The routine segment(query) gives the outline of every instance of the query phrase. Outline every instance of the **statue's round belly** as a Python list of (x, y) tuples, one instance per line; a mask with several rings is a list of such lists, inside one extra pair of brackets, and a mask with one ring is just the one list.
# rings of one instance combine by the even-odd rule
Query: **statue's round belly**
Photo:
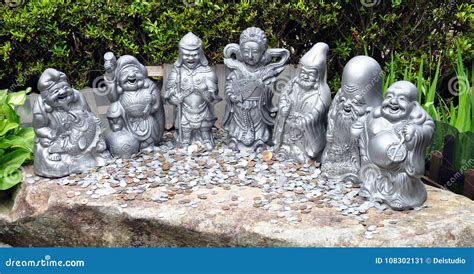
[(380, 133), (373, 137), (369, 138), (368, 147), (368, 156), (372, 162), (380, 167), (389, 169), (395, 167), (399, 163), (405, 159), (406, 153), (406, 148), (404, 144), (400, 145), (400, 139), (392, 132), (385, 131)]

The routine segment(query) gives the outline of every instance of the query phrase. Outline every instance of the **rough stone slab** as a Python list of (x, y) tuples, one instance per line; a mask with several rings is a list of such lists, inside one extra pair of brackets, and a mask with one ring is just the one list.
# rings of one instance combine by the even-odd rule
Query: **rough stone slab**
[[(113, 195), (94, 199), (84, 194), (85, 190), (79, 186), (60, 186), (53, 181), (30, 184), (24, 183), (19, 190), (13, 203), (0, 205), (0, 241), (13, 246), (36, 246), (139, 247), (173, 246), (212, 247), (232, 246), (249, 247), (403, 247), (411, 246), (422, 247), (474, 247), (474, 203), (465, 197), (428, 186), (428, 208), (403, 212), (387, 211), (380, 213), (373, 208), (369, 209), (370, 220), (366, 222), (359, 222), (351, 218), (343, 216), (332, 207), (316, 207), (308, 214), (301, 214), (301, 221), (295, 224), (278, 217), (277, 214), (253, 206), (253, 197), (261, 195), (260, 189), (251, 187), (241, 188), (234, 186), (229, 191), (216, 186), (217, 195), (211, 195), (194, 209), (174, 200), (163, 203), (156, 203), (150, 199), (158, 189), (150, 189), (143, 200), (121, 201)], [(239, 208), (223, 209), (222, 198), (228, 196), (230, 192), (237, 193), (245, 199)], [(81, 192), (79, 196), (68, 198), (70, 191)], [(365, 234), (373, 228), (377, 225), (369, 239)]]

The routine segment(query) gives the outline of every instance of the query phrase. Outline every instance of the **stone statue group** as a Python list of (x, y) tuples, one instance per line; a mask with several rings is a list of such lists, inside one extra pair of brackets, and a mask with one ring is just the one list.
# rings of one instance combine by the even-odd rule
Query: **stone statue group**
[[(434, 122), (419, 104), (417, 88), (410, 82), (400, 81), (391, 85), (382, 99), (382, 69), (372, 57), (356, 56), (347, 63), (343, 71), (340, 88), (331, 103), (331, 94), (327, 81), (327, 55), (330, 47), (324, 43), (317, 43), (302, 57), (297, 75), (287, 83), (277, 107), (272, 103), (274, 82), (283, 69), (290, 55), (289, 50), (269, 48), (266, 34), (260, 28), (250, 27), (241, 33), (239, 44), (228, 44), (224, 50), (224, 63), (231, 70), (225, 82), (225, 96), (226, 108), (222, 123), (225, 133), (224, 141), (227, 146), (238, 151), (264, 149), (271, 146), (279, 159), (288, 159), (303, 163), (313, 160), (321, 161), (323, 176), (329, 180), (350, 181), (361, 184), (360, 195), (372, 199), (380, 199), (395, 209), (401, 210), (421, 206), (427, 198), (426, 190), (420, 178), (424, 173), (424, 152), (434, 132)], [(164, 131), (164, 102), (174, 105), (176, 113), (174, 122), (176, 145), (186, 147), (194, 141), (200, 141), (206, 150), (212, 150), (215, 144), (211, 129), (216, 120), (213, 105), (223, 99), (218, 96), (217, 76), (208, 64), (200, 38), (189, 32), (179, 43), (179, 56), (169, 76), (162, 97), (156, 84), (148, 78), (146, 69), (134, 56), (124, 55), (117, 59), (111, 51), (104, 55), (105, 80), (111, 104), (107, 112), (110, 129), (103, 134), (99, 119), (91, 111), (83, 95), (71, 87), (65, 74), (54, 69), (46, 69), (39, 79), (38, 88), (41, 93), (33, 108), (33, 123), (36, 134), (34, 168), (36, 174), (47, 177), (60, 177), (106, 163), (111, 156), (127, 158), (143, 150), (150, 150), (161, 141)]]

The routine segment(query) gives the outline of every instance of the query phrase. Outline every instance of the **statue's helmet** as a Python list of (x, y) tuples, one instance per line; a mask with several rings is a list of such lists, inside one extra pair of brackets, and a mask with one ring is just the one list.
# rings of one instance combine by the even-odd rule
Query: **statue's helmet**
[(199, 63), (203, 66), (207, 66), (208, 65), (208, 61), (204, 54), (204, 52), (202, 46), (202, 42), (200, 38), (191, 32), (189, 32), (184, 36), (183, 36), (179, 43), (179, 54), (178, 59), (175, 64), (176, 66), (181, 67), (183, 63), (183, 50), (192, 51), (198, 50), (198, 59)]
[(341, 85), (341, 91), (343, 95), (349, 98), (356, 98), (354, 97), (362, 98), (366, 106), (373, 107), (380, 105), (382, 98), (382, 79), (383, 73), (381, 67), (375, 59), (367, 56), (355, 56), (345, 65), (342, 76)]
[(202, 46), (202, 42), (201, 39), (191, 32), (189, 32), (184, 36), (183, 36), (179, 43), (179, 47), (184, 49), (191, 50), (195, 50), (201, 47)]

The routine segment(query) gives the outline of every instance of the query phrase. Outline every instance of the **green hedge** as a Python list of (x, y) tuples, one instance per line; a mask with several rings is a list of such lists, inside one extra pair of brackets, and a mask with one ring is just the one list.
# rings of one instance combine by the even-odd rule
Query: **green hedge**
[[(297, 63), (302, 54), (314, 43), (321, 41), (328, 43), (331, 49), (329, 60), (329, 77), (333, 91), (337, 84), (343, 66), (352, 55), (368, 53), (383, 64), (394, 54), (395, 60), (401, 67), (418, 64), (421, 57), (426, 60), (425, 69), (428, 74), (433, 67), (433, 59), (443, 51), (442, 70), (448, 78), (455, 74), (449, 61), (456, 48), (460, 48), (466, 60), (472, 60), (472, 36), (469, 25), (473, 23), (471, 11), (473, 7), (469, 0), (413, 1), (358, 0), (352, 1), (243, 1), (147, 1), (120, 1), (16, 0), (25, 3), (17, 7), (10, 7), (6, 4), (0, 4), (0, 86), (20, 89), (26, 85), (35, 87), (37, 78), (46, 67), (53, 67), (66, 72), (75, 86), (89, 85), (102, 69), (102, 54), (110, 50), (118, 55), (133, 54), (146, 64), (172, 63), (177, 55), (177, 44), (181, 36), (190, 30), (203, 39), (207, 55), (212, 63), (222, 63), (222, 50), (227, 43), (237, 42), (241, 31), (250, 26), (258, 26), (265, 30), (273, 47), (287, 47), (292, 52), (291, 63)], [(363, 5), (364, 1), (375, 6)]]

